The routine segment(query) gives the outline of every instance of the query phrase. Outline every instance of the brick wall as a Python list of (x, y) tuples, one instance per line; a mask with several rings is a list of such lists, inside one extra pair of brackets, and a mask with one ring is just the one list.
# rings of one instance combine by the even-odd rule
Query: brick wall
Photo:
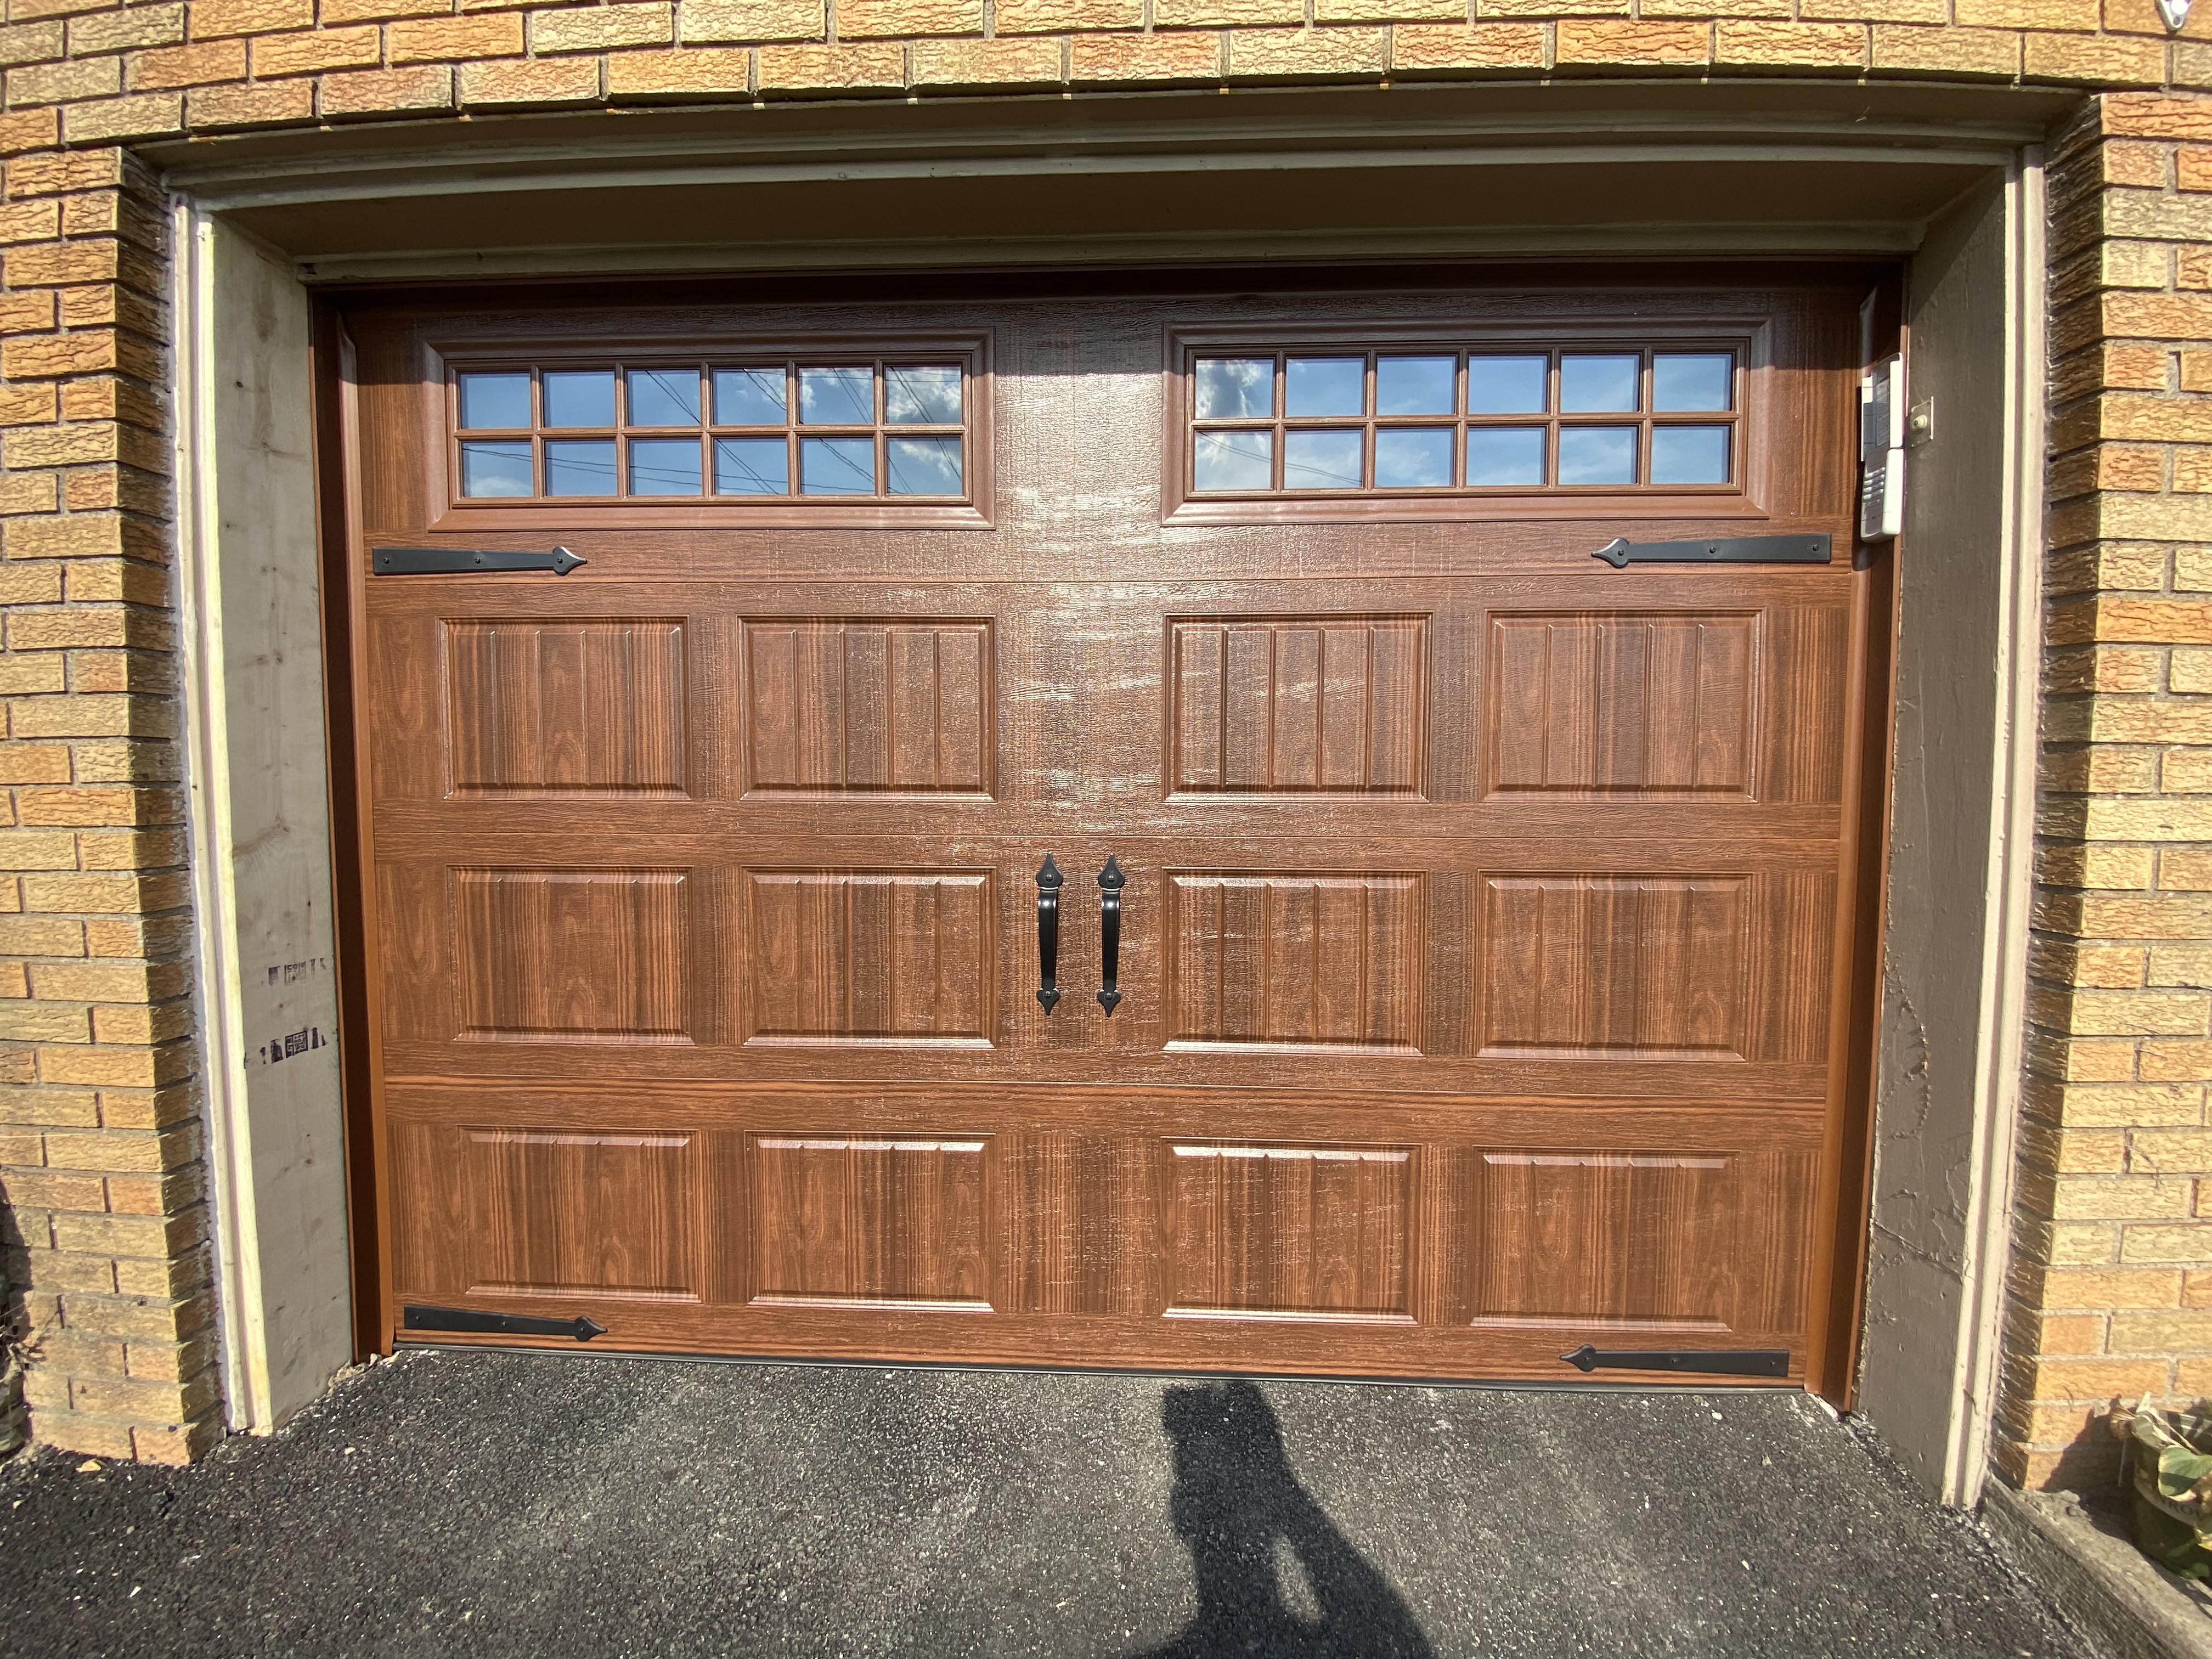
[(664, 0), (550, 7), (492, 0), (9, 0), (0, 43), (0, 607), (5, 610), (0, 775), (0, 1176), (15, 1232), (0, 1236), (40, 1348), (28, 1393), (40, 1437), (101, 1455), (186, 1458), (217, 1432), (177, 744), (161, 203), (127, 152), (138, 139), (485, 111), (1072, 87), (1596, 73), (1802, 73), (2059, 82), (2118, 93), (2068, 139), (2057, 192), (2057, 439), (2048, 762), (2031, 1091), (2001, 1464), (2014, 1480), (2062, 1478), (2105, 1452), (2087, 1426), (2103, 1401), (2212, 1385), (2212, 1168), (2203, 1085), (2212, 1075), (2212, 103), (2161, 90), (2212, 87), (2212, 0), (2172, 39), (2148, 0)]
[(2053, 185), (2053, 402), (2043, 787), (2027, 1079), (1999, 1468), (2015, 1481), (2080, 1486), (2110, 1475), (2117, 1449), (2095, 1424), (2111, 1400), (2212, 1394), (2212, 1133), (2204, 1109), (2212, 1066), (2212, 99), (2134, 94), (2107, 98), (2057, 149)]

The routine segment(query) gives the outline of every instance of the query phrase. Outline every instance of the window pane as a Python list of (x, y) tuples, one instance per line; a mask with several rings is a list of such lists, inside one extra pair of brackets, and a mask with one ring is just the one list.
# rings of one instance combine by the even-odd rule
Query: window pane
[(465, 442), (460, 445), (462, 493), (465, 497), (526, 497), (534, 494), (530, 442)]
[(629, 370), (627, 423), (634, 427), (699, 425), (700, 422), (700, 377), (696, 368), (683, 368)]
[(1358, 489), (1363, 482), (1362, 431), (1355, 430), (1294, 430), (1285, 435), (1284, 488), (1291, 489)]
[(702, 493), (702, 460), (700, 442), (695, 439), (633, 439), (629, 450), (629, 494), (635, 495), (696, 495)]
[(889, 494), (957, 496), (963, 493), (961, 441), (957, 436), (889, 438), (886, 448), (887, 483)]
[(1272, 432), (1266, 431), (1199, 432), (1195, 444), (1194, 489), (1199, 491), (1267, 489), (1272, 486)]
[(873, 495), (875, 487), (874, 440), (866, 437), (807, 438), (800, 442), (801, 493), (805, 495)]
[[(957, 423), (961, 418), (961, 370), (956, 366), (888, 365), (885, 368), (885, 419), (891, 423)], [(894, 469), (892, 489), (897, 490)]]
[(1471, 356), (1468, 362), (1468, 412), (1475, 414), (1542, 412), (1547, 409), (1548, 358), (1541, 356)]
[(1285, 380), (1285, 412), (1291, 416), (1357, 416), (1364, 413), (1364, 358), (1291, 358), (1287, 361)]
[(1560, 407), (1564, 412), (1601, 412), (1632, 411), (1638, 409), (1641, 362), (1640, 355), (1567, 355), (1562, 356)]
[(751, 368), (714, 368), (712, 372), (714, 423), (726, 426), (782, 424), (786, 422), (786, 379), (781, 366)]
[(1668, 411), (1724, 411), (1732, 408), (1733, 355), (1726, 353), (1672, 354), (1656, 353), (1653, 361), (1653, 409)]
[(1562, 428), (1559, 438), (1559, 483), (1563, 485), (1626, 484), (1635, 482), (1638, 428), (1632, 427)]
[(1656, 483), (1725, 483), (1730, 480), (1730, 428), (1726, 426), (1661, 426), (1653, 428), (1650, 482)]
[(528, 429), (532, 425), (529, 374), (526, 373), (466, 373), (457, 375), (459, 422), (461, 429)]
[[(544, 423), (551, 428), (582, 428), (612, 427), (615, 423), (615, 378), (612, 370), (568, 371), (548, 370), (543, 374)], [(608, 489), (602, 493), (613, 494), (611, 474)]]
[[(550, 496), (612, 496), (617, 493), (615, 442), (611, 440), (586, 440), (582, 441), (548, 441), (545, 446), (545, 493)], [(608, 376), (608, 404), (612, 402), (611, 375)]]
[(1452, 431), (1449, 428), (1425, 428), (1418, 429), (1382, 429), (1376, 436), (1375, 482), (1378, 488), (1396, 489), (1449, 486), (1451, 482)]
[(789, 494), (789, 459), (787, 441), (781, 438), (715, 439), (715, 492), (720, 495), (781, 495)]
[(1261, 418), (1271, 416), (1273, 409), (1273, 357), (1242, 359), (1199, 359), (1195, 365), (1197, 418), (1202, 419)]
[[(869, 368), (803, 368), (799, 369), (801, 422), (807, 424), (872, 424), (874, 420), (873, 373)], [(802, 462), (802, 476), (807, 471)]]
[(1376, 408), (1382, 415), (1450, 414), (1455, 410), (1456, 357), (1450, 356), (1407, 357), (1378, 357), (1376, 368)]
[(1540, 428), (1473, 428), (1468, 432), (1466, 483), (1480, 487), (1513, 487), (1540, 486), (1545, 482), (1545, 430)]

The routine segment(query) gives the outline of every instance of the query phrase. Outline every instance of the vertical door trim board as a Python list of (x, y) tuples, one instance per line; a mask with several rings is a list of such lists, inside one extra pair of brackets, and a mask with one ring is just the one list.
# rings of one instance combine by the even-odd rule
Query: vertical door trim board
[(2047, 345), (2047, 248), (2043, 153), (2039, 147), (2023, 150), (2005, 177), (2006, 428), (1997, 680), (2000, 690), (1990, 827), (1989, 905), (1985, 925), (1974, 1139), (1970, 1154), (1971, 1206), (1959, 1371), (1962, 1409), (1954, 1414), (1941, 1495), (1944, 1503), (1967, 1509), (1978, 1504), (1987, 1472), (2002, 1359), (2004, 1293), (2008, 1276), (2018, 1112), (2022, 1084), (2033, 888), (2040, 688)]
[(260, 1321), (261, 1279), (252, 1223), (251, 1136), (242, 1097), (244, 1033), (238, 1005), (243, 972), (236, 939), (234, 868), (218, 850), (232, 846), (226, 709), (221, 692), (222, 652), (219, 533), (213, 461), (213, 222), (179, 199), (172, 206), (173, 304), (177, 397), (173, 419), (185, 744), (185, 784), (196, 953), (196, 998), (208, 1143), (212, 1276), (216, 1288), (216, 1331), (227, 1422), (232, 1429), (250, 1428), (265, 1414), (266, 1345)]
[[(308, 363), (284, 350), (308, 306), (286, 262), (180, 200), (171, 210), (178, 404), (174, 424), (187, 822), (219, 1360), (228, 1426), (265, 1433), (317, 1394), (353, 1356), (347, 1284), (342, 1115), (337, 1085), (325, 758), (319, 721), (322, 660), (312, 561), (295, 568), (284, 550), (315, 544), (312, 508), (296, 523), (287, 514), (312, 501), (311, 459), (292, 403), (309, 408)], [(225, 525), (222, 478), (226, 467), (249, 468), (257, 483), (234, 523)], [(316, 681), (311, 743), (297, 722), (307, 678)]]

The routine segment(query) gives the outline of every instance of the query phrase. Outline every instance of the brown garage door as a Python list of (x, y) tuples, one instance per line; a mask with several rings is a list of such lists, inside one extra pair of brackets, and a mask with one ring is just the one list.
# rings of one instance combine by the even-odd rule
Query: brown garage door
[[(1420, 292), (968, 294), (894, 302), (899, 283), (780, 302), (738, 295), (363, 298), (346, 308), (356, 352), (354, 590), (386, 1336), (468, 1340), (485, 1314), (595, 1322), (602, 1346), (738, 1353), (1556, 1379), (1565, 1351), (1779, 1353), (1802, 1379), (1856, 1260), (1831, 1213), (1856, 1155), (1845, 1132), (1866, 580), (1850, 568), (1859, 282), (1656, 285), (1643, 278), (1432, 286)], [(1608, 542), (1829, 534), (1833, 562), (1607, 563)], [(1109, 860), (1121, 887), (1115, 1007), (1103, 1006)], [(560, 546), (586, 561), (565, 574), (472, 561)], [(1047, 919), (1057, 928), (1057, 1006), (1039, 997)]]

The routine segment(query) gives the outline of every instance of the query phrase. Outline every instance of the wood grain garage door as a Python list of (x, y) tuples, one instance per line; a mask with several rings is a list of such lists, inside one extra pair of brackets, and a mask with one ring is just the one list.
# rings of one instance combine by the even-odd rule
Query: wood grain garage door
[[(1861, 283), (1649, 286), (1522, 282), (1385, 294), (964, 295), (893, 306), (838, 290), (799, 304), (390, 295), (352, 301), (355, 614), (386, 1339), (484, 1340), (405, 1328), (408, 1306), (595, 1322), (602, 1346), (762, 1354), (1557, 1379), (1568, 1349), (1782, 1351), (1802, 1379), (1853, 1264), (1829, 1212), (1850, 1185), (1847, 1105), (1866, 581), (1849, 559)], [(1829, 533), (1833, 563), (1606, 564), (1609, 540)], [(578, 569), (373, 574), (371, 549), (538, 550), (563, 546)], [(1041, 1007), (1038, 870), (1058, 869), (1058, 1006)], [(1102, 869), (1123, 871), (1116, 1008), (1102, 1007)]]

